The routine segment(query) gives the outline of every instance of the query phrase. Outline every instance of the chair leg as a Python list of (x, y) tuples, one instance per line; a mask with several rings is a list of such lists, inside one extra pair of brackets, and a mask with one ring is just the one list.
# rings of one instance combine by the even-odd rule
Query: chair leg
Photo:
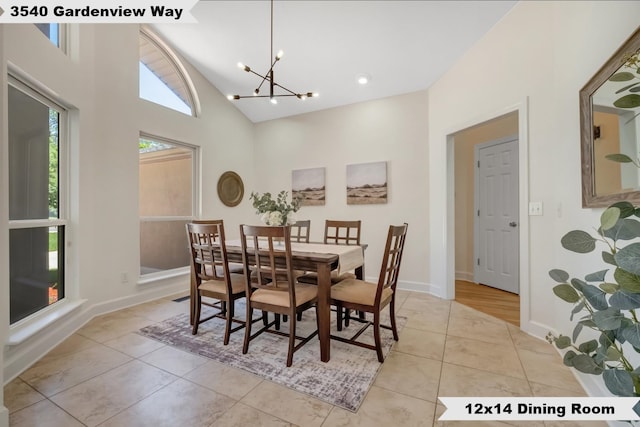
[(396, 323), (395, 312), (395, 296), (394, 294), (391, 301), (389, 306), (390, 314), (390, 319), (392, 330), (394, 340), (397, 341), (399, 340)]
[(288, 320), (288, 316), (286, 315), (282, 315), (282, 322), (286, 323)]
[(292, 366), (293, 355), (295, 346), (296, 332), (296, 316), (295, 314), (291, 316), (289, 335), (289, 346), (287, 360), (287, 367)]
[(380, 312), (376, 311), (374, 314), (374, 337), (377, 356), (380, 363), (384, 363), (384, 359), (382, 351), (380, 331)]
[[(252, 309), (248, 298), (247, 297), (246, 306), (246, 315), (245, 334), (243, 346), (242, 354), (246, 354), (248, 351), (249, 342), (251, 334), (251, 328), (252, 322), (251, 322), (253, 310)], [(263, 321), (266, 321), (266, 312), (263, 311)]]
[(350, 323), (351, 310), (349, 309), (345, 309), (344, 312), (344, 323), (345, 327), (348, 327)]
[(232, 321), (233, 317), (234, 319), (234, 305), (235, 307), (234, 301), (229, 301), (229, 303), (224, 303), (228, 305), (226, 312), (226, 318), (225, 333), (224, 338), (223, 345), (227, 345), (229, 341), (231, 331)]
[(336, 304), (337, 324), (337, 329), (338, 331), (342, 331), (342, 324), (343, 320), (342, 317), (343, 313), (343, 309), (341, 304)]
[(300, 313), (297, 313), (297, 320), (300, 321), (302, 320), (302, 312), (298, 312)]
[(264, 311), (262, 311), (262, 315), (263, 325), (266, 327), (268, 324), (268, 312)]
[(196, 336), (197, 333), (201, 311), (201, 296), (198, 291), (195, 297), (196, 298), (195, 305), (195, 311), (193, 321), (192, 334)]
[(275, 330), (279, 331), (280, 329), (281, 319), (281, 315), (276, 313), (274, 316), (275, 316)]

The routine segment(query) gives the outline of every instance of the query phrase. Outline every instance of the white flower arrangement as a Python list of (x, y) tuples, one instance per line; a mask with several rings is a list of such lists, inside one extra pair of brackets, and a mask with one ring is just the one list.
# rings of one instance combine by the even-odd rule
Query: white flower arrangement
[(298, 199), (293, 199), (291, 203), (287, 202), (288, 192), (283, 190), (278, 195), (275, 201), (269, 192), (260, 195), (256, 193), (252, 192), (250, 198), (255, 209), (256, 207), (256, 213), (261, 214), (261, 221), (268, 225), (277, 226), (290, 225), (296, 222), (296, 218), (294, 213), (298, 211), (300, 202)]

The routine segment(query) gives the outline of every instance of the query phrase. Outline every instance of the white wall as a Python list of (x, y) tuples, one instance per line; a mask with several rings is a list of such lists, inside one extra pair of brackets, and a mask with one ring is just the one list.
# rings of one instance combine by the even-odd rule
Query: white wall
[[(302, 207), (297, 215), (299, 219), (311, 219), (311, 240), (323, 240), (325, 219), (351, 220), (362, 219), (362, 241), (369, 245), (365, 253), (365, 275), (377, 282), (389, 224), (409, 223), (409, 228), (400, 275), (400, 286), (428, 291), (428, 272), (426, 266), (430, 254), (425, 238), (427, 234), (427, 123), (427, 93), (423, 91), (409, 94), (256, 124), (255, 157), (256, 176), (260, 177), (259, 184), (250, 190), (276, 193), (282, 190), (291, 191), (291, 170), (325, 167), (326, 185), (326, 205)], [(387, 161), (388, 203), (373, 205), (346, 205), (346, 165), (372, 162)], [(256, 215), (253, 222), (259, 221)]]
[(441, 183), (447, 179), (446, 136), (475, 121), (528, 99), (528, 157), (529, 199), (544, 202), (544, 216), (529, 218), (529, 237), (530, 293), (527, 300), (530, 316), (522, 324), (523, 328), (540, 335), (553, 328), (570, 334), (569, 306), (551, 293), (552, 283), (547, 272), (553, 268), (565, 268), (577, 277), (591, 272), (593, 262), (600, 266), (599, 255), (588, 256), (572, 254), (562, 249), (559, 242), (562, 235), (574, 228), (589, 229), (598, 223), (599, 210), (581, 209), (581, 187), (578, 91), (637, 27), (640, 10), (640, 2), (534, 2), (522, 1), (429, 90), (429, 216), (430, 224), (431, 281), (442, 286), (453, 273), (448, 271), (447, 246), (441, 222), (446, 221), (446, 189)]
[[(252, 216), (252, 209), (246, 199), (236, 208), (225, 208), (216, 195), (217, 178), (226, 170), (234, 170), (242, 176), (249, 187), (253, 186), (253, 125), (195, 70), (185, 63), (200, 98), (201, 116), (194, 118), (140, 99), (138, 95), (138, 25), (76, 25), (71, 28), (72, 49), (68, 56), (59, 51), (32, 25), (2, 25), (4, 51), (2, 64), (8, 64), (31, 82), (41, 86), (71, 110), (71, 198), (67, 293), (67, 300), (87, 300), (80, 308), (59, 320), (50, 328), (36, 334), (19, 345), (4, 348), (4, 383), (34, 362), (58, 342), (95, 315), (156, 297), (188, 289), (188, 275), (144, 284), (136, 284), (139, 271), (138, 165), (138, 138), (141, 131), (202, 147), (200, 151), (202, 172), (200, 216), (230, 219), (227, 225), (231, 235), (237, 235), (238, 223)], [(6, 212), (7, 192), (1, 191), (1, 248), (0, 267), (7, 266)], [(8, 268), (0, 268), (2, 274), (0, 303), (6, 306), (8, 299)], [(0, 177), (1, 189), (7, 189), (7, 175), (4, 168)], [(5, 137), (0, 140), (3, 156), (7, 154)], [(127, 273), (130, 282), (121, 284), (121, 273)], [(6, 73), (2, 73), (2, 89), (6, 87)], [(2, 101), (6, 107), (6, 96), (2, 90)], [(4, 325), (0, 330), (0, 338), (4, 338)], [(6, 111), (1, 118), (6, 121)]]
[[(8, 140), (7, 115), (3, 113), (0, 116), (0, 195), (8, 195), (8, 183), (6, 179), (8, 175), (8, 147), (2, 141)], [(9, 262), (8, 247), (8, 228), (5, 226), (8, 220), (8, 205), (3, 199), (0, 203), (0, 271), (4, 272), (8, 271)], [(0, 343), (5, 343), (8, 335), (9, 315), (9, 300), (8, 296), (9, 288), (9, 282), (4, 276), (0, 281)], [(6, 66), (4, 62), (0, 62), (0, 111), (3, 112), (7, 110), (7, 105), (6, 76)], [(9, 423), (8, 416), (8, 411), (4, 404), (4, 386), (0, 390), (0, 427), (8, 427)], [(4, 30), (5, 26), (0, 25), (0, 58), (4, 57)], [(0, 351), (0, 366), (4, 366), (4, 351)], [(0, 381), (2, 378), (2, 373), (0, 370)], [(1, 380), (0, 385), (5, 384)]]

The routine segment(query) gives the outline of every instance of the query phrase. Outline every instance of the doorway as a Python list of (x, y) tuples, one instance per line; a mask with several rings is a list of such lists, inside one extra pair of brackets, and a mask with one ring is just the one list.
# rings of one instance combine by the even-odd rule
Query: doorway
[[(519, 235), (519, 203), (517, 179), (518, 173), (517, 166), (519, 157), (517, 153), (519, 132), (519, 113), (517, 110), (461, 130), (452, 135), (454, 171), (455, 271), (455, 299), (461, 303), (513, 323), (514, 318), (520, 319), (519, 276), (519, 257), (517, 256), (518, 242), (515, 240), (515, 249), (504, 242), (505, 230), (487, 221), (480, 221), (478, 206), (484, 206), (484, 215), (489, 207), (494, 208), (495, 200), (491, 198), (503, 191), (493, 178), (485, 181), (490, 190), (479, 185), (477, 155), (484, 152), (490, 156), (504, 152), (505, 143), (511, 143), (511, 150), (516, 149), (511, 153), (510, 162), (516, 162), (515, 179), (515, 197), (512, 202), (511, 213), (514, 217), (505, 223), (506, 232)], [(495, 255), (504, 259), (504, 254), (512, 255), (508, 266), (497, 267)], [(506, 307), (504, 312), (493, 310), (496, 302), (501, 306)], [(481, 227), (486, 231), (491, 228), (494, 232), (481, 234)], [(485, 250), (493, 245), (492, 253), (487, 254)], [(504, 282), (505, 270), (510, 281)], [(485, 258), (479, 260), (478, 253), (483, 253)], [(498, 289), (490, 288), (481, 284), (493, 286)], [(516, 227), (509, 225), (515, 222)]]

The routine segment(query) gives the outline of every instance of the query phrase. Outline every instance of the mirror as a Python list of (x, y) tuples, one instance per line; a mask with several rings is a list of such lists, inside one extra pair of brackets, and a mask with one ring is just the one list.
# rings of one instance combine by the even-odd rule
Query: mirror
[(582, 200), (584, 208), (606, 207), (616, 202), (625, 200), (640, 205), (640, 27), (612, 56), (580, 91), (581, 150), (582, 156)]

